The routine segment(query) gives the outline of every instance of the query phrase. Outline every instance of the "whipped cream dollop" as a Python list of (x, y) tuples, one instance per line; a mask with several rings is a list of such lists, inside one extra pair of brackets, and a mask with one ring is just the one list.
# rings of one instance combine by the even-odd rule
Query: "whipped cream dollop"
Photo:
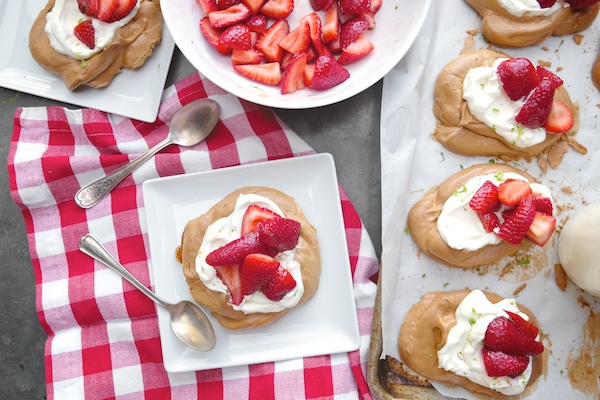
[[(494, 245), (499, 243), (503, 240), (493, 232), (486, 232), (476, 211), (472, 210), (469, 205), (470, 200), (480, 187), (488, 180), (497, 186), (508, 179), (529, 181), (524, 177), (514, 172), (505, 172), (478, 176), (470, 179), (454, 192), (445, 202), (437, 221), (437, 229), (442, 239), (453, 249), (475, 251), (487, 245)], [(534, 194), (552, 199), (550, 191), (546, 186), (536, 183), (529, 183)], [(499, 218), (501, 224), (504, 220), (502, 216), (505, 206), (494, 212)]]
[[(141, 0), (138, 0), (136, 5), (129, 14), (120, 20), (110, 23), (108, 23), (81, 13), (76, 0), (56, 0), (53, 8), (46, 16), (46, 20), (45, 31), (49, 39), (51, 47), (59, 53), (80, 60), (85, 60), (100, 52), (110, 44), (114, 37), (118, 29), (124, 26), (135, 17), (140, 8)], [(79, 23), (91, 18), (95, 33), (95, 49), (90, 49), (84, 44), (74, 35), (73, 30)]]
[(546, 139), (546, 131), (543, 127), (535, 128), (528, 128), (518, 123), (515, 118), (524, 104), (525, 100), (512, 101), (505, 92), (497, 75), (497, 69), (499, 64), (508, 58), (498, 58), (491, 67), (476, 67), (468, 71), (463, 82), (463, 99), (467, 102), (469, 110), (474, 117), (485, 124), (509, 143), (520, 148), (526, 148), (542, 142)]
[(512, 15), (519, 17), (523, 16), (526, 13), (531, 16), (549, 16), (561, 8), (569, 7), (569, 4), (560, 0), (550, 7), (546, 8), (542, 8), (537, 0), (498, 0), (500, 6)]
[(504, 310), (513, 312), (528, 320), (528, 316), (520, 311), (514, 299), (505, 299), (492, 304), (480, 290), (472, 290), (459, 305), (455, 313), (456, 325), (450, 330), (444, 347), (437, 352), (439, 367), (464, 377), (477, 384), (497, 391), (505, 395), (516, 395), (522, 393), (530, 380), (532, 369), (532, 357), (529, 356), (530, 361), (525, 371), (520, 376), (513, 378), (507, 376), (503, 377), (491, 377), (487, 375), (482, 354), (483, 342), (488, 325), (497, 317), (503, 316), (508, 318), (508, 314)]
[[(253, 204), (268, 209), (281, 216), (285, 217), (280, 208), (272, 201), (266, 197), (254, 194), (241, 194), (237, 200), (233, 212), (228, 216), (215, 221), (207, 228), (196, 258), (196, 272), (206, 287), (212, 290), (228, 294), (228, 289), (218, 277), (215, 269), (206, 262), (207, 255), (214, 250), (236, 239), (240, 238), (243, 216), (248, 207)], [(240, 305), (231, 305), (235, 310), (244, 312), (245, 314), (258, 313), (278, 312), (296, 305), (300, 300), (304, 292), (300, 263), (296, 261), (294, 256), (298, 245), (293, 249), (279, 253), (275, 258), (281, 266), (290, 272), (296, 282), (296, 287), (277, 302), (270, 300), (260, 291), (245, 296)]]

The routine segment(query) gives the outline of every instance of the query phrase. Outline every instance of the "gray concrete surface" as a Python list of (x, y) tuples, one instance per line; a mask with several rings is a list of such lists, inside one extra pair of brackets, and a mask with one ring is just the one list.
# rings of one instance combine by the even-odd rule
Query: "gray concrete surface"
[[(44, 345), (47, 337), (37, 318), (35, 298), (35, 280), (27, 243), (25, 227), (19, 208), (14, 204), (10, 196), (6, 164), (13, 126), (13, 118), (16, 107), (63, 105), (57, 102), (5, 89), (0, 87), (0, 157), (4, 166), (0, 170), (0, 269), (0, 399), (46, 399), (44, 357)], [(369, 89), (347, 100), (330, 106), (307, 110), (274, 110), (277, 114), (311, 146), (318, 152), (327, 152), (332, 154), (335, 160), (339, 181), (355, 206), (369, 233), (379, 256), (381, 251), (381, 205), (380, 182), (379, 125), (381, 92), (381, 81)], [(176, 48), (167, 84), (170, 85), (196, 71)]]

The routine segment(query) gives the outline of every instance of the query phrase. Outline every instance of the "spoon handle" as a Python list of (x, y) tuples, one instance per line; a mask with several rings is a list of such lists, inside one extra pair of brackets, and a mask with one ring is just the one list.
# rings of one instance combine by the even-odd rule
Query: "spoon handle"
[(127, 176), (131, 173), (138, 167), (158, 152), (172, 143), (170, 137), (168, 137), (137, 158), (110, 174), (80, 189), (75, 196), (75, 200), (78, 205), (83, 208), (89, 208), (95, 205), (109, 193), (113, 189)]
[(109, 252), (96, 238), (89, 234), (85, 234), (80, 241), (79, 247), (82, 252), (88, 255), (112, 269), (151, 299), (152, 300), (159, 305), (166, 308), (168, 305), (163, 300), (150, 290), (138, 280), (123, 267)]

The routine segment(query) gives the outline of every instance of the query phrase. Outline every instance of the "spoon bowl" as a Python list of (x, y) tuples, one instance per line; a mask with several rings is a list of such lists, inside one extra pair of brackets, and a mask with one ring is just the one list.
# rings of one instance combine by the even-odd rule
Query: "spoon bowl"
[(175, 113), (170, 123), (169, 134), (166, 138), (137, 158), (108, 175), (80, 189), (75, 196), (75, 201), (81, 208), (89, 208), (95, 205), (102, 199), (124, 179), (138, 167), (158, 152), (171, 144), (187, 147), (193, 146), (203, 141), (213, 130), (219, 120), (219, 106), (214, 100), (203, 98), (188, 103)]
[(96, 238), (87, 233), (80, 241), (79, 247), (81, 251), (107, 266), (116, 272), (142, 292), (157, 304), (166, 309), (170, 313), (171, 326), (176, 336), (184, 343), (192, 348), (201, 351), (210, 351), (216, 346), (216, 334), (212, 323), (205, 312), (196, 304), (186, 300), (173, 304), (168, 303), (151, 291), (125, 269), (108, 251)]

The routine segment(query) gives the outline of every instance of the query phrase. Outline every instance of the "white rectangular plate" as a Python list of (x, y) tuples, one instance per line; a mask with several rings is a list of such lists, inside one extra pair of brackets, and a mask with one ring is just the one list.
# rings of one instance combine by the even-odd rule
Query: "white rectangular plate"
[(237, 331), (227, 330), (212, 319), (217, 335), (216, 348), (209, 352), (200, 352), (189, 348), (178, 340), (171, 330), (169, 316), (164, 309), (157, 310), (164, 363), (168, 372), (201, 370), (352, 351), (359, 348), (359, 333), (348, 252), (334, 161), (330, 153), (299, 157), (150, 180), (143, 184), (151, 259), (151, 273), (156, 293), (167, 301), (174, 302), (184, 299), (192, 300), (179, 263), (175, 260), (175, 250), (178, 245), (185, 225), (188, 221), (202, 214), (232, 191), (243, 186), (267, 186), (280, 190), (293, 197), (301, 207), (308, 220), (316, 227), (320, 244), (322, 268), (319, 287), (312, 299), (288, 312), (284, 317), (269, 326)]
[(174, 49), (174, 42), (164, 22), (161, 43), (156, 47), (143, 66), (133, 71), (124, 68), (107, 87), (99, 89), (84, 87), (69, 91), (61, 79), (43, 69), (33, 58), (29, 50), (29, 31), (34, 21), (48, 0), (0, 0), (0, 74), (0, 86), (22, 92), (83, 107), (95, 109), (147, 122), (155, 122)]

